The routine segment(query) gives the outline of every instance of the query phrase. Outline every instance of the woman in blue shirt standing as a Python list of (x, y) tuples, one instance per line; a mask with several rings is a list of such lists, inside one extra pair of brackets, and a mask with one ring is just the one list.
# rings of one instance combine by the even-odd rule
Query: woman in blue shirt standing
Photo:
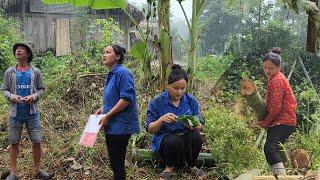
[(168, 179), (175, 175), (174, 168), (183, 165), (184, 161), (188, 166), (192, 174), (199, 178), (205, 176), (205, 173), (200, 169), (196, 168), (196, 161), (202, 147), (203, 141), (199, 131), (202, 127), (202, 125), (194, 128), (187, 127), (184, 123), (177, 121), (177, 117), (183, 115), (191, 115), (200, 116), (200, 109), (197, 100), (191, 95), (186, 92), (188, 80), (188, 76), (185, 70), (178, 65), (173, 65), (172, 70), (169, 75), (167, 82), (167, 90), (156, 96), (150, 103), (148, 107), (147, 114), (146, 128), (147, 132), (154, 134), (152, 140), (152, 151), (158, 152), (164, 160), (166, 167), (162, 173), (160, 173), (160, 179)]
[(103, 97), (103, 106), (96, 111), (95, 114), (106, 114), (100, 121), (100, 124), (104, 127), (106, 143), (111, 166), (113, 173), (114, 180), (122, 180), (126, 179), (125, 166), (126, 149), (131, 135), (140, 132), (136, 100), (135, 86), (133, 76), (129, 70), (121, 65), (123, 61), (126, 50), (118, 45), (112, 45), (105, 48), (102, 62), (110, 71), (107, 77)]

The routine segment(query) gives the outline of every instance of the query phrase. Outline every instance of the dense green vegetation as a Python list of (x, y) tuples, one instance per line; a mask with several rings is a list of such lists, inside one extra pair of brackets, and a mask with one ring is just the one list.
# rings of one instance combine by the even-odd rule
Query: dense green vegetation
[[(301, 30), (306, 16), (288, 16), (289, 20), (282, 17), (289, 10), (284, 10), (282, 6), (268, 3), (260, 4), (260, 10), (257, 4), (244, 1), (245, 6), (240, 13), (236, 11), (238, 4), (230, 1), (208, 1), (200, 20), (204, 23), (200, 36), (200, 58), (196, 59), (195, 82), (194, 95), (199, 99), (206, 122), (203, 151), (212, 153), (217, 163), (217, 167), (206, 168), (210, 179), (214, 179), (226, 175), (234, 177), (248, 170), (256, 168), (264, 170), (265, 175), (270, 173), (266, 164), (261, 146), (255, 147), (255, 142), (260, 129), (256, 124), (257, 119), (239, 95), (239, 84), (243, 76), (252, 78), (258, 86), (261, 94), (265, 93), (266, 81), (262, 69), (262, 57), (271, 47), (278, 46), (283, 49), (283, 73), (288, 76), (292, 69), (295, 61), (300, 56), (306, 66), (313, 85), (309, 82), (298, 61), (295, 66), (290, 81), (298, 101), (298, 124), (297, 131), (285, 145), (285, 149), (290, 152), (298, 148), (306, 149), (312, 156), (312, 169), (317, 171), (320, 167), (320, 125), (319, 121), (320, 115), (319, 91), (320, 87), (319, 72), (320, 58), (316, 55), (305, 52), (303, 47), (305, 32)], [(118, 37), (123, 33), (113, 19), (93, 21), (88, 18), (83, 18), (90, 24), (100, 24), (103, 28), (103, 37), (98, 40), (89, 39), (81, 47), (83, 51), (78, 51), (70, 56), (56, 57), (51, 53), (37, 56), (34, 60), (34, 64), (41, 69), (45, 80), (46, 88), (46, 93), (41, 102), (41, 117), (44, 140), (44, 168), (55, 173), (55, 177), (59, 179), (91, 177), (97, 179), (104, 179), (111, 176), (103, 134), (99, 134), (98, 143), (91, 149), (80, 147), (78, 142), (88, 115), (94, 112), (102, 103), (101, 98), (107, 69), (101, 65), (101, 56), (103, 47), (108, 44), (118, 42)], [(154, 84), (152, 88), (159, 87), (160, 68), (156, 65), (152, 66), (153, 77), (151, 82), (146, 82), (145, 74), (146, 62), (138, 46), (131, 54), (137, 58), (127, 58), (124, 65), (131, 69), (135, 77), (138, 98), (141, 133), (133, 137), (138, 148), (150, 148), (150, 136), (145, 132), (144, 125), (146, 113), (146, 107), (156, 90), (146, 87), (147, 83)], [(0, 67), (1, 79), (6, 68), (14, 63), (11, 47), (21, 37), (18, 23), (0, 14)], [(0, 96), (0, 169), (8, 168), (7, 139), (7, 103), (3, 96)], [(127, 166), (129, 179), (152, 179), (162, 170), (155, 163), (147, 166), (131, 162), (131, 143), (128, 149)], [(21, 150), (23, 158), (19, 163), (19, 170), (24, 170), (23, 177), (27, 179), (31, 177), (32, 159), (30, 152), (30, 146), (24, 138)], [(173, 36), (175, 60), (186, 62), (188, 49), (179, 40), (177, 31), (171, 31)], [(181, 179), (188, 178), (188, 174), (180, 174)], [(147, 58), (158, 56), (153, 54)], [(291, 20), (296, 23), (286, 23)]]
[(259, 168), (263, 169), (264, 163), (264, 157), (262, 152), (257, 148), (255, 148), (254, 143), (255, 138), (253, 129), (249, 128), (247, 123), (246, 118), (238, 116), (233, 112), (224, 107), (214, 107), (205, 112), (206, 120), (206, 137), (208, 141), (211, 152), (216, 160), (218, 165), (217, 170), (212, 173), (221, 174), (233, 175), (235, 176), (241, 173), (246, 172), (246, 170), (255, 168)]
[(14, 43), (21, 40), (21, 36), (19, 36), (19, 24), (12, 19), (4, 16), (0, 8), (0, 73), (3, 74), (6, 69), (11, 65), (12, 65), (14, 58), (13, 60), (12, 51), (12, 47)]

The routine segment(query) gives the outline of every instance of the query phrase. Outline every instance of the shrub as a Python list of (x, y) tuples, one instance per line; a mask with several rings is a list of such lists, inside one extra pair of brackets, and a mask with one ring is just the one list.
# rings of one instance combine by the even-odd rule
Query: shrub
[[(91, 34), (97, 33), (101, 35), (94, 39), (93, 35), (87, 37), (88, 39), (87, 47), (91, 54), (94, 58), (101, 58), (102, 53), (104, 48), (108, 45), (115, 44), (121, 44), (122, 39), (118, 37), (122, 37), (124, 33), (120, 28), (119, 23), (114, 20), (115, 19), (110, 18), (108, 19), (97, 19), (95, 22), (95, 26), (94, 24), (95, 29), (89, 32)], [(96, 32), (97, 28), (102, 28)]]
[(237, 117), (230, 111), (225, 108), (218, 107), (220, 108), (213, 108), (209, 110), (205, 113), (206, 119), (206, 128), (205, 128), (207, 140), (212, 154), (218, 165), (217, 171), (220, 173), (230, 175), (237, 175), (249, 169), (254, 168), (262, 168), (264, 165), (264, 157), (261, 151), (254, 146), (255, 137), (252, 129), (249, 128), (243, 118)]
[(299, 86), (295, 86), (296, 90), (300, 93), (296, 93), (297, 97), (296, 97), (298, 102), (297, 113), (297, 117), (298, 115), (299, 122), (298, 122), (301, 127), (302, 131), (308, 134), (312, 128), (317, 123), (319, 115), (314, 114), (316, 113), (316, 112), (319, 108), (319, 101), (318, 96), (316, 92), (313, 88), (307, 88), (306, 90), (302, 90), (298, 87), (303, 87), (303, 86), (307, 87), (307, 85), (302, 84)]
[(14, 59), (12, 51), (12, 47), (17, 40), (22, 37), (19, 31), (19, 24), (16, 22), (11, 18), (7, 18), (3, 16), (1, 10), (0, 12), (0, 72), (1, 76), (0, 81), (3, 77), (4, 71), (10, 66), (14, 63)]
[(230, 65), (230, 64), (232, 61), (232, 60), (231, 56), (207, 56), (209, 57), (202, 58), (197, 61), (197, 67), (196, 74), (196, 78), (202, 80), (212, 80), (216, 81), (224, 72)]

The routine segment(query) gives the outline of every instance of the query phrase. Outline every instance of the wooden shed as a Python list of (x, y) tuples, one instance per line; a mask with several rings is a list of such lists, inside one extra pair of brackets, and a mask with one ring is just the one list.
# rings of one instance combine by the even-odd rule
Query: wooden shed
[[(43, 53), (48, 50), (55, 51), (57, 56), (69, 54), (83, 46), (88, 37), (88, 33), (82, 28), (89, 25), (83, 19), (103, 19), (111, 17), (119, 23), (121, 28), (125, 33), (121, 44), (128, 49), (130, 49), (131, 40), (130, 33), (134, 32), (135, 28), (125, 13), (121, 9), (101, 10), (94, 11), (88, 8), (79, 8), (68, 4), (56, 5), (49, 5), (45, 4), (40, 0), (0, 0), (0, 8), (4, 9), (6, 14), (7, 15), (19, 20), (22, 22), (22, 30), (24, 34), (25, 40), (21, 40), (32, 43), (36, 52)], [(131, 13), (138, 23), (144, 19), (143, 13), (130, 4), (127, 5), (128, 11)], [(88, 28), (96, 29), (98, 28), (89, 26)]]

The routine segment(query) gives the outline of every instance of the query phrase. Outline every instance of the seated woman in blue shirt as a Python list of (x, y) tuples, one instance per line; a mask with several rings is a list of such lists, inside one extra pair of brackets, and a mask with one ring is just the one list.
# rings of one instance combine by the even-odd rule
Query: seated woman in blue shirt
[(106, 114), (100, 121), (100, 122), (104, 127), (106, 143), (112, 171), (115, 180), (123, 180), (126, 178), (125, 167), (125, 161), (127, 145), (131, 135), (140, 132), (136, 100), (135, 86), (133, 76), (129, 70), (121, 65), (124, 59), (125, 49), (117, 45), (106, 46), (104, 50), (103, 61), (102, 60), (103, 65), (107, 66), (110, 71), (107, 77), (103, 97), (103, 106), (96, 111), (95, 114)]
[(193, 115), (200, 116), (200, 109), (197, 100), (191, 95), (186, 92), (188, 80), (188, 76), (185, 70), (178, 65), (173, 65), (171, 73), (169, 75), (167, 82), (167, 90), (156, 96), (150, 103), (148, 107), (147, 114), (146, 128), (147, 132), (154, 134), (152, 138), (152, 142), (151, 147), (153, 152), (158, 152), (164, 160), (166, 167), (162, 173), (160, 173), (160, 179), (168, 179), (175, 175), (174, 168), (179, 167), (185, 163), (190, 167), (190, 172), (197, 177), (202, 177), (206, 174), (200, 169), (196, 168), (196, 161), (202, 146), (203, 141), (199, 131), (202, 127), (201, 125), (192, 129), (181, 122), (177, 122), (177, 117), (181, 115)]

